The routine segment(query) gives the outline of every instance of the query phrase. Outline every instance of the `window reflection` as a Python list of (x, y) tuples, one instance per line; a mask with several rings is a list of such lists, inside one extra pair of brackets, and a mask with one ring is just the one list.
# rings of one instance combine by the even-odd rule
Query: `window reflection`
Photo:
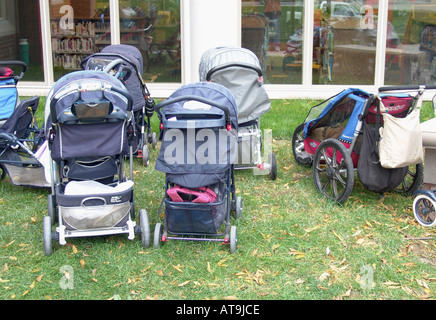
[(303, 24), (304, 0), (287, 1), (271, 0), (242, 0), (242, 47), (249, 49), (255, 53), (259, 59), (264, 70), (264, 77), (265, 83), (290, 84), (302, 84), (302, 26)]
[(320, 1), (318, 6), (315, 10), (315, 14), (319, 16), (320, 22), (318, 27), (316, 16), (314, 20), (315, 29), (314, 32), (314, 48), (317, 61), (313, 63), (319, 65), (319, 78), (313, 78), (313, 84), (323, 84), (370, 85), (374, 83), (377, 33), (377, 24), (375, 23), (373, 7), (369, 3), (378, 2), (371, 0), (363, 0), (361, 1)]
[[(3, 61), (17, 60), (25, 62), (28, 67), (21, 81), (43, 81), (44, 77), (42, 63), (41, 34), (40, 27), (39, 0), (25, 1), (11, 0), (7, 1), (3, 0), (0, 3), (0, 40), (2, 45), (0, 47), (0, 60)], [(21, 72), (22, 68), (11, 65), (6, 66), (12, 69), (18, 76)]]
[(55, 80), (72, 71), (81, 69), (80, 64), (83, 58), (95, 52), (99, 52), (103, 47), (111, 44), (109, 6), (109, 0), (50, 0), (50, 24), (51, 30), (54, 76)]
[[(435, 1), (419, 1), (417, 0), (413, 2), (405, 1), (390, 1), (388, 15), (388, 39), (385, 65), (386, 63), (385, 83), (393, 85), (412, 84), (436, 84), (436, 5)], [(389, 45), (392, 39), (398, 42), (396, 46)], [(390, 33), (389, 29), (390, 25), (394, 31)]]
[(120, 1), (120, 17), (121, 43), (137, 46), (143, 57), (144, 80), (148, 82), (181, 82), (181, 54), (180, 31), (180, 5), (179, 0), (169, 0), (165, 1), (153, 0), (142, 0), (136, 1)]

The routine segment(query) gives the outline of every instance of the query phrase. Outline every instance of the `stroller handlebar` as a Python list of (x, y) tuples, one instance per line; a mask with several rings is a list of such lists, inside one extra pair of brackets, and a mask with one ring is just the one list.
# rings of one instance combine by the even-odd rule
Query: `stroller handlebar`
[(405, 85), (391, 86), (387, 86), (381, 87), (377, 90), (380, 92), (392, 91), (411, 90), (436, 90), (436, 84), (431, 84), (429, 85)]
[(200, 102), (211, 105), (221, 110), (225, 113), (226, 117), (226, 123), (230, 125), (230, 113), (228, 108), (224, 105), (222, 105), (212, 100), (203, 97), (192, 95), (185, 95), (183, 96), (176, 97), (174, 98), (170, 98), (157, 104), (155, 107), (155, 110), (159, 115), (162, 119), (162, 115), (160, 109), (170, 104), (182, 101), (187, 101), (192, 100)]
[(0, 66), (19, 66), (22, 68), (20, 74), (17, 78), (19, 80), (21, 80), (24, 74), (27, 70), (28, 65), (24, 62), (19, 60), (10, 60), (6, 61), (0, 61)]

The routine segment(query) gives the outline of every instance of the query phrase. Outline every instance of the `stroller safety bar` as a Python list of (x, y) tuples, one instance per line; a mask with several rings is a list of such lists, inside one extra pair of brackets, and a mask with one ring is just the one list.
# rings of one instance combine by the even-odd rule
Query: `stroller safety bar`
[(122, 77), (123, 80), (125, 81), (129, 78), (131, 74), (131, 70), (123, 67), (123, 61), (121, 58), (117, 58), (119, 59), (114, 60), (106, 66), (103, 70), (104, 72), (108, 73), (117, 66), (119, 66), (115, 75), (114, 74), (115, 78), (119, 79)]
[(163, 118), (163, 116), (160, 110), (161, 109), (170, 104), (171, 104), (182, 101), (192, 101), (192, 100), (204, 103), (215, 107), (221, 110), (225, 113), (227, 130), (231, 130), (230, 114), (228, 108), (224, 105), (222, 105), (212, 100), (203, 97), (191, 95), (184, 95), (186, 96), (181, 96), (173, 98), (170, 98), (156, 105), (155, 108), (156, 112), (158, 113), (161, 118)]

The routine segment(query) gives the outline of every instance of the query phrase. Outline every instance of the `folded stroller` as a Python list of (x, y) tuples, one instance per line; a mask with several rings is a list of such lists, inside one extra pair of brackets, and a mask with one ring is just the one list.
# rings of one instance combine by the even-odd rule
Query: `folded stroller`
[(168, 99), (158, 104), (156, 108), (161, 120), (161, 128), (163, 133), (161, 149), (156, 162), (156, 170), (166, 173), (165, 196), (162, 203), (165, 207), (164, 224), (156, 223), (154, 234), (154, 247), (158, 248), (161, 242), (173, 240), (222, 241), (226, 244), (230, 244), (230, 251), (235, 252), (237, 244), (236, 226), (230, 226), (230, 212), (233, 205), (237, 217), (241, 216), (242, 202), (241, 197), (235, 198), (235, 189), (233, 172), (236, 155), (238, 122), (237, 107), (231, 92), (223, 86), (213, 83), (201, 82), (183, 86), (175, 91)]
[(379, 148), (380, 134), (385, 127), (384, 121), (381, 112), (381, 105), (386, 109), (385, 113), (397, 119), (405, 119), (415, 110), (419, 111), (425, 87), (413, 86), (412, 88), (399, 86), (401, 87), (382, 87), (377, 94), (371, 94), (356, 88), (349, 88), (321, 103), (311, 108), (304, 123), (298, 125), (294, 131), (292, 141), (293, 154), (297, 163), (303, 165), (312, 165), (313, 171), (313, 179), (317, 190), (326, 197), (343, 204), (348, 198), (353, 190), (355, 171), (364, 188), (380, 194), (393, 191), (409, 195), (416, 191), (422, 183), (423, 167), (422, 162), (416, 162), (407, 166), (391, 167), (383, 167), (380, 158)]
[[(269, 98), (263, 86), (263, 73), (261, 65), (256, 55), (251, 51), (247, 49), (239, 47), (219, 47), (210, 49), (203, 53), (200, 62), (199, 71), (200, 81), (209, 81), (221, 84), (231, 91), (237, 103), (239, 128), (238, 135), (239, 141), (238, 146), (239, 150), (238, 155), (238, 159), (235, 166), (236, 169), (243, 169), (256, 168), (256, 174), (268, 175), (273, 181), (277, 176), (276, 156), (272, 151), (269, 151), (268, 158), (268, 162), (263, 162), (261, 150), (262, 148), (262, 136), (260, 128), (260, 116), (269, 111), (271, 106)], [(273, 141), (268, 141), (270, 148)]]
[[(20, 102), (16, 85), (22, 77), (27, 69), (27, 65), (23, 62), (19, 61), (4, 61), (0, 63), (0, 172), (0, 177), (4, 178), (7, 173), (12, 184), (22, 186), (46, 187), (50, 185), (45, 179), (43, 167), (35, 153), (43, 142), (39, 135), (39, 129), (35, 117), (39, 101), (38, 95)], [(21, 73), (17, 76), (13, 70), (19, 68)]]
[(102, 70), (122, 80), (133, 99), (134, 131), (133, 150), (136, 155), (142, 159), (145, 166), (149, 165), (149, 151), (147, 143), (151, 143), (153, 148), (157, 145), (156, 133), (151, 130), (150, 118), (153, 116), (155, 102), (151, 97), (146, 85), (142, 79), (143, 69), (143, 58), (140, 51), (136, 47), (123, 44), (118, 45), (110, 45), (102, 49), (102, 51), (91, 55), (82, 60), (81, 65), (83, 70)]
[[(146, 210), (140, 210), (140, 223), (139, 230), (133, 220), (135, 215), (132, 174), (132, 137), (130, 136), (132, 123), (132, 97), (120, 81), (104, 71), (78, 71), (69, 74), (58, 80), (47, 97), (46, 110), (47, 117), (45, 129), (52, 161), (51, 193), (48, 197), (48, 215), (43, 219), (44, 239), (44, 250), (46, 255), (52, 254), (52, 239), (58, 240), (60, 245), (65, 245), (67, 237), (82, 237), (121, 234), (126, 234), (131, 241), (135, 234), (141, 232), (141, 241), (146, 248), (149, 244), (149, 225)], [(130, 178), (124, 176), (124, 156), (129, 156)], [(52, 233), (52, 224), (57, 217), (58, 227)]]

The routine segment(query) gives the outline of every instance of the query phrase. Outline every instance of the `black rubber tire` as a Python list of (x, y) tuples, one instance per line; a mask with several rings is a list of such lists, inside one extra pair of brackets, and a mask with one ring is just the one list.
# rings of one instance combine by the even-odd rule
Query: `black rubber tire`
[(146, 210), (142, 208), (139, 212), (139, 219), (141, 234), (141, 242), (144, 248), (149, 248), (151, 243), (150, 237), (150, 227), (148, 215)]
[(423, 174), (424, 170), (422, 162), (418, 164), (409, 166), (409, 168), (401, 184), (394, 189), (397, 192), (407, 196), (410, 195), (414, 194), (417, 190), (419, 190), (423, 182)]
[(270, 180), (276, 180), (277, 178), (277, 166), (276, 157), (274, 152), (271, 152), (269, 155), (268, 161), (270, 165), (270, 169), (269, 176)]
[[(346, 147), (339, 141), (335, 139), (325, 139), (318, 147), (315, 153), (313, 164), (313, 179), (317, 190), (325, 196), (341, 204), (345, 202), (352, 192), (354, 185), (354, 169), (352, 160)], [(342, 159), (339, 164), (336, 160), (339, 151), (340, 155), (341, 153)], [(332, 148), (332, 157), (327, 156), (327, 149)]]

